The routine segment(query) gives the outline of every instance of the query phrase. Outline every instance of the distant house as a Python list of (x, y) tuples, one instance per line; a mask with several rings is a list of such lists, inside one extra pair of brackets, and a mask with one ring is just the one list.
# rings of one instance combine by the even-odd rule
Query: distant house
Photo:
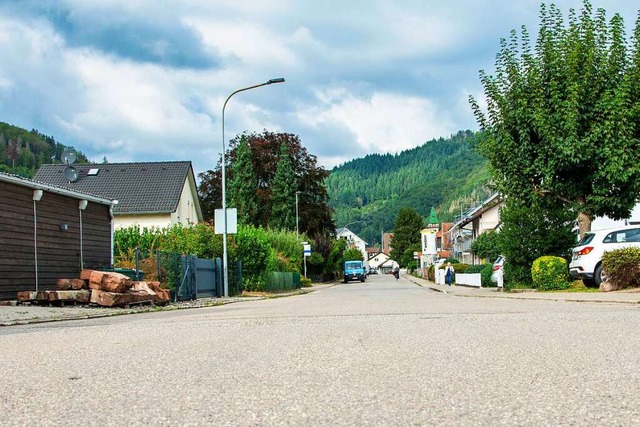
[(480, 234), (492, 230), (498, 230), (501, 224), (499, 212), (504, 203), (504, 198), (499, 193), (495, 193), (482, 203), (469, 211), (459, 220), (452, 225), (449, 231), (450, 237), (453, 242), (454, 257), (463, 263), (474, 264), (480, 261), (477, 257), (472, 254), (470, 250), (471, 244)]
[(124, 228), (134, 225), (142, 227), (156, 227), (163, 228), (178, 224), (189, 226), (202, 221), (202, 213), (197, 193), (197, 187), (191, 162), (187, 161), (86, 164), (73, 164), (78, 178), (70, 182), (65, 178), (64, 171), (67, 165), (59, 164), (46, 164), (41, 166), (35, 176), (34, 180), (78, 191), (85, 192), (109, 199), (116, 199), (118, 203), (114, 210), (115, 228)]
[(116, 203), (109, 199), (38, 182), (17, 176), (0, 173), (0, 299), (15, 299), (19, 291), (53, 290), (58, 278), (77, 278), (82, 268), (98, 268), (113, 265), (113, 211)]
[(346, 227), (342, 228), (338, 228), (336, 231), (336, 239), (346, 239), (348, 246), (353, 247), (357, 249), (361, 252), (363, 256), (363, 260), (366, 262), (368, 259), (366, 248), (366, 242), (354, 233), (347, 228)]
[(449, 231), (454, 224), (446, 221), (445, 223), (441, 223), (441, 227), (436, 236), (436, 241), (437, 253), (439, 258), (449, 258), (453, 253), (453, 242), (451, 238)]
[(382, 267), (383, 265), (387, 265), (389, 269), (393, 268), (393, 262), (388, 255), (383, 252), (379, 251), (378, 253), (373, 256), (369, 259), (369, 265), (370, 269), (378, 270), (381, 274), (385, 272)]
[(365, 260), (370, 260), (381, 252), (380, 248), (376, 247), (368, 247), (366, 248), (367, 258), (366, 256)]

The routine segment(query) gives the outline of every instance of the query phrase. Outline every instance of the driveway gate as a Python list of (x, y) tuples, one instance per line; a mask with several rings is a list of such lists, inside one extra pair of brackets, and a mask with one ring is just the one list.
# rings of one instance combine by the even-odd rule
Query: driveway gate
[[(217, 257), (215, 260), (198, 258), (190, 255), (185, 255), (181, 257), (181, 279), (175, 295), (177, 300), (185, 300), (212, 297), (222, 297), (224, 293), (223, 271), (221, 259)], [(229, 295), (233, 296), (242, 294), (242, 285), (241, 262), (230, 263), (229, 274)]]

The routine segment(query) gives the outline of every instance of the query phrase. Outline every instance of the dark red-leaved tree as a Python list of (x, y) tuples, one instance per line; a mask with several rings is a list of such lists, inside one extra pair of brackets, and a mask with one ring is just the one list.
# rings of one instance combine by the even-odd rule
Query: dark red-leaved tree
[[(226, 164), (227, 185), (233, 179), (232, 165), (236, 158), (238, 145), (242, 139), (248, 143), (252, 154), (252, 161), (257, 183), (257, 195), (261, 225), (267, 227), (272, 209), (271, 186), (275, 176), (282, 145), (286, 145), (295, 175), (296, 191), (300, 192), (298, 199), (299, 215), (299, 231), (309, 236), (333, 234), (335, 230), (331, 209), (327, 206), (328, 196), (324, 182), (329, 173), (323, 167), (318, 166), (316, 156), (308, 153), (307, 149), (303, 147), (297, 135), (286, 133), (274, 133), (265, 130), (261, 133), (246, 133), (236, 136), (229, 144), (226, 157)], [(221, 162), (218, 162), (216, 169), (199, 174), (200, 181), (199, 192), (202, 204), (203, 214), (207, 220), (212, 219), (214, 210), (221, 207)], [(229, 187), (227, 186), (227, 199), (229, 202)], [(235, 207), (228, 204), (229, 208)]]

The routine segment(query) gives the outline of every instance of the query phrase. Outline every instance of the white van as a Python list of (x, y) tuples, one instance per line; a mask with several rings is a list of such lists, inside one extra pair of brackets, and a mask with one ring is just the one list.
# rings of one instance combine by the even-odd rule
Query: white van
[(640, 225), (631, 225), (594, 231), (585, 233), (577, 245), (572, 251), (572, 260), (569, 266), (570, 276), (575, 279), (582, 279), (586, 286), (599, 286), (602, 280), (602, 256), (605, 251), (610, 251), (630, 247), (640, 247)]

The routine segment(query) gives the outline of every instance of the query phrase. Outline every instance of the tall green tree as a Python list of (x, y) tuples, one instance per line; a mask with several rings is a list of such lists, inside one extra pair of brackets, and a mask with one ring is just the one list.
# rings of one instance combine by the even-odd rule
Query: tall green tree
[(275, 175), (271, 187), (271, 212), (269, 224), (274, 229), (295, 230), (296, 221), (295, 214), (296, 205), (295, 194), (297, 188), (295, 176), (290, 156), (288, 152), (287, 145), (283, 144), (281, 148)]
[(538, 257), (548, 255), (558, 256), (568, 258), (571, 247), (575, 245), (576, 240), (573, 229), (574, 217), (572, 212), (560, 205), (554, 207), (544, 206), (535, 203), (527, 204), (512, 198), (507, 198), (504, 206), (500, 212), (502, 227), (498, 235), (498, 246), (506, 259), (505, 272), (505, 280), (510, 283), (531, 283), (531, 266)]
[[(332, 218), (332, 210), (328, 205), (328, 196), (324, 181), (329, 173), (317, 164), (317, 158), (304, 148), (298, 136), (286, 133), (276, 133), (265, 131), (261, 133), (246, 133), (236, 136), (230, 143), (226, 161), (227, 175), (231, 180), (233, 173), (232, 166), (235, 161), (240, 140), (244, 138), (248, 142), (252, 155), (252, 162), (257, 180), (257, 198), (260, 218), (264, 227), (268, 226), (271, 213), (272, 199), (271, 186), (275, 176), (282, 145), (286, 144), (298, 187), (293, 191), (300, 191), (299, 200), (299, 228), (301, 233), (311, 236), (335, 234), (335, 224)], [(199, 192), (202, 202), (204, 219), (212, 219), (214, 208), (221, 206), (221, 162), (218, 162), (216, 168), (199, 174), (200, 181)]]
[(423, 219), (413, 208), (401, 208), (396, 218), (394, 229), (394, 234), (391, 239), (390, 246), (393, 248), (391, 252), (391, 258), (397, 261), (401, 267), (405, 267), (412, 259), (412, 251), (411, 256), (407, 255), (409, 248), (419, 248), (421, 236), (420, 232), (424, 225)]
[(237, 208), (238, 212), (238, 223), (245, 225), (252, 225), (257, 226), (261, 224), (258, 207), (257, 196), (257, 180), (253, 166), (251, 149), (246, 139), (242, 139), (237, 147), (236, 160), (232, 166), (232, 176), (229, 183), (229, 191), (231, 206)]
[(537, 198), (548, 205), (561, 204), (575, 211), (581, 233), (588, 231), (593, 217), (606, 215), (616, 219), (628, 217), (640, 194), (640, 104), (638, 82), (640, 19), (636, 24), (632, 48), (628, 50), (622, 17), (616, 13), (608, 22), (605, 10), (599, 9), (594, 13), (590, 2), (585, 0), (580, 11), (570, 10), (567, 26), (560, 9), (542, 4), (540, 27), (535, 49), (531, 46), (527, 30), (523, 26), (520, 39), (513, 30), (509, 40), (501, 40), (501, 50), (497, 56), (495, 76), (480, 72), (488, 109), (486, 116), (476, 99), (470, 97), (471, 106), (483, 132), (478, 144), (479, 151), (489, 160), (495, 185), (506, 196), (531, 203)]

